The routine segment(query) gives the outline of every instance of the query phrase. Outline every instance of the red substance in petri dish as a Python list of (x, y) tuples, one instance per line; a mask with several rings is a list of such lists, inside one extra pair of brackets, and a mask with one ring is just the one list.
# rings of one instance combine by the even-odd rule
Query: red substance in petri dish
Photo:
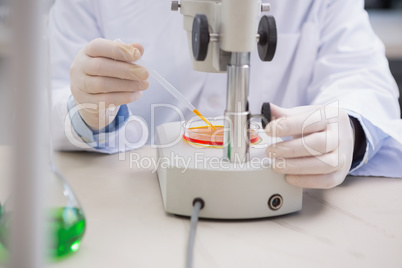
[[(219, 125), (214, 125), (215, 129), (214, 130), (208, 126), (204, 126), (188, 128), (183, 135), (183, 139), (189, 142), (199, 144), (206, 145), (219, 146), (223, 146), (223, 136), (224, 130), (223, 126)], [(253, 130), (251, 130), (251, 135), (250, 139), (251, 145), (259, 141), (259, 135)]]

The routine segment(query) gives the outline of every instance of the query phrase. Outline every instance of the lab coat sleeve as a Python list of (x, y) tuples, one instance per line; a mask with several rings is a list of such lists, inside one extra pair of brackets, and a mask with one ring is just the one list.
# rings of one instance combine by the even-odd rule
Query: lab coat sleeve
[(311, 84), (307, 91), (310, 104), (326, 105), (332, 103), (347, 111), (349, 115), (358, 119), (364, 130), (367, 140), (366, 152), (363, 162), (351, 171), (351, 175), (402, 177), (402, 166), (399, 161), (402, 157), (402, 122), (400, 118), (400, 111), (398, 101), (398, 88), (390, 72), (386, 58), (384, 46), (374, 33), (369, 22), (367, 14), (363, 8), (364, 4), (363, 0), (350, 1), (346, 0), (330, 0), (326, 2), (325, 10), (322, 14), (320, 26), (320, 44)]
[[(140, 147), (144, 144), (148, 134), (147, 126), (142, 119), (134, 116), (130, 113), (129, 119), (122, 123), (124, 125), (115, 131), (107, 133), (92, 133), (92, 137), (96, 137), (96, 142), (86, 140), (82, 133), (85, 128), (81, 126), (78, 134), (74, 126), (80, 125), (75, 122), (73, 124), (71, 120), (74, 109), (68, 109), (68, 102), (71, 95), (69, 73), (70, 67), (76, 55), (87, 43), (96, 38), (103, 37), (102, 28), (98, 21), (99, 16), (96, 1), (88, 0), (57, 0), (53, 6), (49, 15), (49, 24), (48, 29), (51, 65), (52, 105), (52, 136), (54, 148), (58, 150), (78, 150), (95, 151), (105, 153), (114, 153), (136, 148)], [(88, 135), (91, 130), (88, 127), (85, 131)]]

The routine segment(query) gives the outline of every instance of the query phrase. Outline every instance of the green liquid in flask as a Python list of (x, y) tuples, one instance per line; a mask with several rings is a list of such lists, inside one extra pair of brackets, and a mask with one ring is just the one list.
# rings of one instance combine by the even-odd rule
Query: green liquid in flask
[[(2, 235), (3, 232), (2, 227), (0, 223), (0, 263), (2, 263), (6, 261), (7, 259), (6, 251), (4, 247), (3, 248)], [(2, 207), (0, 203), (0, 221), (1, 223), (2, 213)]]
[[(84, 215), (80, 209), (71, 207), (62, 207), (50, 209), (47, 217), (48, 245), (46, 252), (50, 258), (60, 258), (68, 255), (78, 250), (85, 231), (86, 223)], [(10, 216), (3, 212), (3, 214), (0, 213), (0, 242), (4, 248), (7, 248), (10, 222)], [(1, 244), (0, 246), (0, 252), (1, 250)]]
[(55, 208), (50, 211), (49, 220), (50, 235), (52, 245), (49, 252), (51, 257), (62, 257), (74, 252), (78, 250), (85, 231), (86, 223), (85, 218), (83, 213), (80, 209), (76, 208), (71, 208), (66, 207), (62, 208)]

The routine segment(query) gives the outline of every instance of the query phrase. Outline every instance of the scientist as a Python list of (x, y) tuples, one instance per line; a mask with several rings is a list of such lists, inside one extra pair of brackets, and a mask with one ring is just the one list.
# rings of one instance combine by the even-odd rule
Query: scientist
[[(251, 113), (258, 113), (263, 102), (271, 102), (274, 120), (266, 127), (267, 134), (284, 137), (293, 135), (293, 139), (268, 148), (267, 153), (286, 160), (285, 166), (275, 168), (276, 172), (286, 174), (287, 183), (308, 188), (330, 188), (342, 183), (347, 175), (402, 177), (402, 124), (398, 102), (398, 88), (390, 73), (383, 46), (371, 28), (362, 0), (271, 0), (271, 14), (276, 18), (278, 31), (278, 45), (274, 60), (269, 63), (262, 63), (254, 51), (252, 55), (249, 105)], [(53, 102), (53, 132), (56, 148), (63, 150), (83, 149), (113, 154), (131, 148), (119, 142), (122, 135), (133, 142), (144, 140), (144, 135), (161, 123), (181, 119), (179, 104), (172, 96), (156, 83), (149, 84), (147, 69), (130, 63), (142, 57), (185, 95), (206, 116), (223, 115), (226, 103), (226, 75), (196, 72), (192, 70), (188, 45), (180, 14), (170, 11), (170, 1), (166, 0), (88, 0), (56, 1), (50, 13), (49, 26), (52, 72)], [(316, 123), (303, 127), (312, 118), (320, 119)], [(119, 43), (115, 39), (122, 39), (126, 44)]]

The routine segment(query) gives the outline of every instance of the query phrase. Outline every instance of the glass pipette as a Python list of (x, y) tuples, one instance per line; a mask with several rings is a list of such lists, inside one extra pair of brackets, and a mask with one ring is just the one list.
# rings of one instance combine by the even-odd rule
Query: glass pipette
[[(137, 64), (138, 64), (146, 68), (147, 68), (148, 71), (151, 77), (152, 77), (181, 103), (195, 114), (214, 130), (215, 130), (215, 127), (196, 109), (185, 96), (172, 85), (161, 75), (147, 64), (144, 62), (145, 61), (141, 59), (132, 63)], [(125, 44), (121, 39), (115, 39), (115, 41)]]
[(200, 118), (209, 126), (215, 131), (215, 127), (197, 110), (185, 96), (172, 85), (162, 76), (156, 71), (147, 64), (141, 59), (135, 62), (135, 63), (147, 68), (147, 69), (151, 77), (152, 77), (171, 94), (181, 103), (187, 108), (190, 110)]

